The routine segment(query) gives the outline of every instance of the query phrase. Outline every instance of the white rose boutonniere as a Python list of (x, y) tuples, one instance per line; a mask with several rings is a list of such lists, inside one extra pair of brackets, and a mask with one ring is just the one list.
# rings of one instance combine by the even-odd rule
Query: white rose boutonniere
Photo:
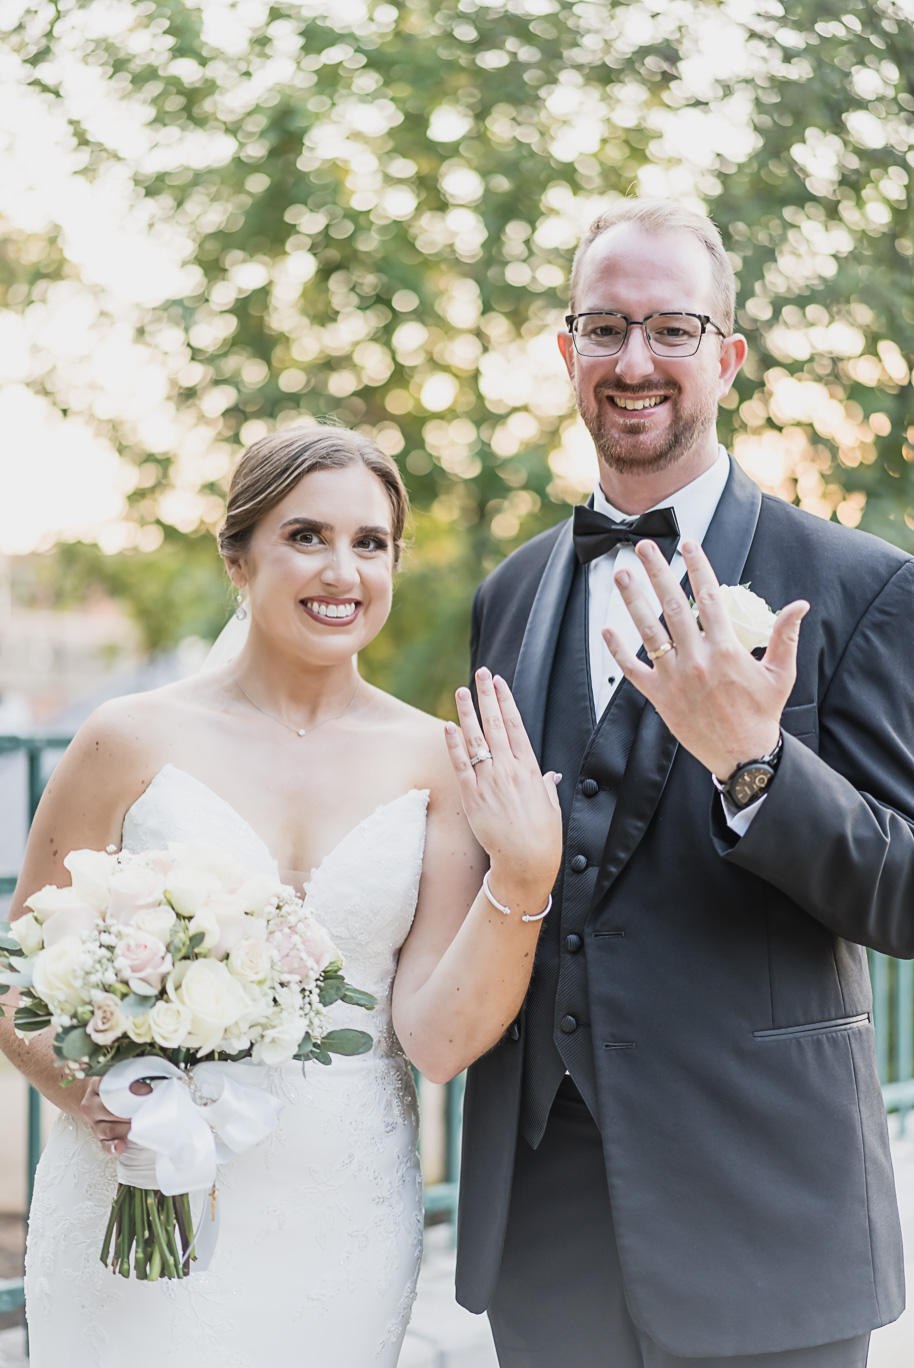
[[(760, 596), (753, 592), (748, 585), (720, 585), (720, 600), (741, 645), (751, 652), (767, 649), (778, 616)], [(701, 624), (697, 606), (693, 604), (693, 611), (700, 628)]]

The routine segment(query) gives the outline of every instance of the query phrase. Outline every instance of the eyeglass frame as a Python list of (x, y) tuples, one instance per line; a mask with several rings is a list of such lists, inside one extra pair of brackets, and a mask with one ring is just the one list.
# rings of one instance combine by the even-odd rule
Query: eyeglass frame
[[(595, 359), (600, 356), (611, 357), (619, 355), (624, 349), (631, 326), (643, 326), (645, 341), (652, 354), (664, 360), (677, 359), (690, 359), (697, 354), (702, 340), (709, 327), (713, 327), (723, 340), (728, 336), (709, 315), (684, 311), (664, 310), (653, 313), (640, 320), (633, 320), (621, 312), (605, 309), (585, 311), (566, 315), (564, 320), (576, 352), (588, 359)], [(645, 325), (653, 319), (661, 317), (687, 317), (696, 319), (702, 324), (694, 352), (681, 355), (677, 358), (675, 354), (663, 354), (655, 351)], [(577, 345), (574, 323), (580, 318), (589, 316), (609, 316), (625, 320), (626, 329), (618, 349), (611, 352), (589, 353), (580, 351)]]

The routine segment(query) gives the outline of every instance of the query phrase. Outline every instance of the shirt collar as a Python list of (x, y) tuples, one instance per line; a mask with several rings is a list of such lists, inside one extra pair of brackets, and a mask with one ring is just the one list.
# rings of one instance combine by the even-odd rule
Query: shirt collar
[[(653, 508), (670, 507), (674, 509), (679, 527), (681, 540), (692, 539), (702, 543), (729, 476), (730, 465), (727, 450), (720, 444), (717, 459), (712, 466), (697, 478), (657, 504)], [(594, 509), (616, 521), (627, 519), (631, 515), (626, 515), (608, 502), (598, 481), (594, 493)]]

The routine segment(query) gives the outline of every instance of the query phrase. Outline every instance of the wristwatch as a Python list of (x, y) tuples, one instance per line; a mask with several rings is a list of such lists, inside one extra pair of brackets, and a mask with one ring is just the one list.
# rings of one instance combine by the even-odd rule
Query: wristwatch
[(712, 773), (712, 781), (717, 790), (738, 810), (743, 810), (764, 795), (769, 787), (776, 772), (783, 749), (783, 736), (779, 735), (778, 742), (770, 754), (742, 763), (736, 767), (726, 780), (721, 781)]

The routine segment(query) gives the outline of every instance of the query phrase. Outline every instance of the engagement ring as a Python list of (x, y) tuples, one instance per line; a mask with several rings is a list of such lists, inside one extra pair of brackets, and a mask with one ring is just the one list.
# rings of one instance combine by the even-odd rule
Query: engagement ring
[(481, 750), (472, 757), (470, 762), (473, 767), (486, 760), (493, 760), (493, 756), (490, 750)]

